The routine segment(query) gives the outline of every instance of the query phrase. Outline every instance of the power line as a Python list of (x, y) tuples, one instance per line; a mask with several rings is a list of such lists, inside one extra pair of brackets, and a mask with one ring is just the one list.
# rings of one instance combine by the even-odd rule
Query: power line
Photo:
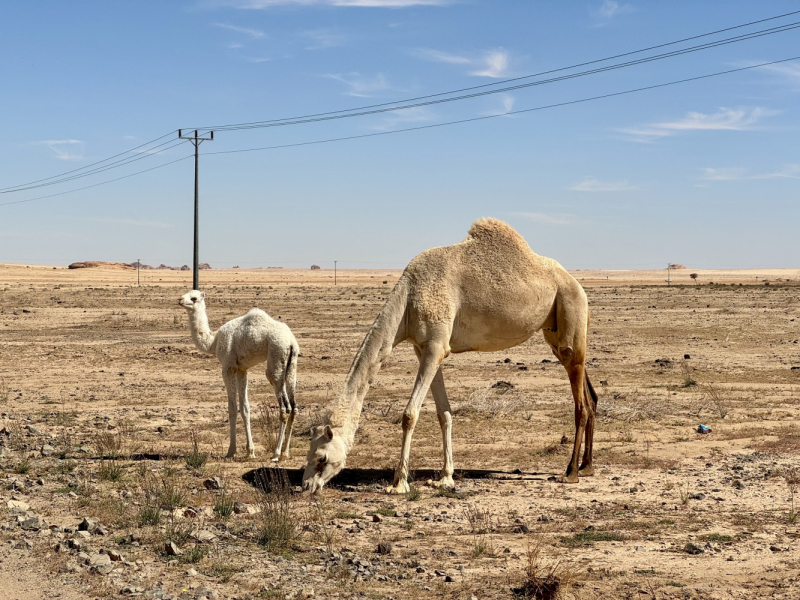
[[(87, 172), (66, 177), (52, 181), (4, 191), (0, 189), (0, 194), (12, 193), (54, 185), (97, 174), (112, 169), (124, 166), (162, 153), (188, 142), (182, 141), (173, 144), (174, 140), (169, 140), (158, 145), (136, 154), (132, 157), (125, 158)], [(171, 145), (156, 152), (154, 150), (169, 143)]]
[(441, 127), (485, 120), (523, 113), (532, 112), (582, 103), (670, 86), (748, 70), (800, 59), (798, 56), (719, 72), (658, 84), (574, 100), (491, 115), (487, 115), (434, 124), (412, 127), (389, 131), (303, 142), (255, 148), (210, 152), (209, 155), (216, 154), (225, 154), (278, 149), (328, 143), (381, 136)]
[[(627, 67), (672, 57), (791, 30), (800, 27), (800, 22), (790, 23), (729, 38), (644, 58), (540, 81), (527, 83), (498, 89), (483, 89), (599, 63), (677, 44), (799, 14), (799, 10), (673, 41), (637, 50), (520, 77), (403, 100), (351, 109), (281, 119), (199, 128), (202, 132), (214, 129), (225, 131), (291, 125), (374, 114), (472, 98), (546, 84)], [(0, 189), (1, 194), (23, 191), (61, 183), (103, 172), (110, 169), (124, 166), (155, 154), (150, 152), (171, 142), (164, 142), (151, 148), (147, 147), (173, 134), (173, 131), (126, 151), (88, 165), (46, 178)], [(132, 157), (128, 157), (103, 166), (98, 166), (143, 148), (148, 148)], [(448, 98), (441, 97), (481, 89), (485, 91)], [(175, 144), (161, 151), (171, 149)]]
[[(692, 77), (679, 80), (585, 98), (493, 115), (487, 115), (459, 120), (382, 132), (288, 144), (255, 148), (210, 152), (205, 155), (226, 154), (248, 152), (279, 149), (352, 140), (441, 127), (452, 125), (479, 121), (577, 104), (680, 84), (758, 68), (762, 67), (796, 60), (800, 60), (800, 56), (789, 58)], [(173, 164), (195, 156), (191, 154), (179, 159), (154, 167), (100, 183), (59, 193), (18, 201), (0, 203), (0, 207), (15, 204), (25, 203), (75, 192), (107, 184)]]
[(9, 205), (26, 203), (34, 201), (68, 194), (96, 187), (124, 179), (131, 177), (167, 166), (187, 159), (195, 156), (192, 154), (163, 164), (140, 171), (113, 179), (80, 188), (43, 196), (23, 200), (0, 203), (0, 207)]
[(126, 151), (107, 158), (60, 174), (26, 183), (15, 186), (11, 186), (6, 188), (0, 188), (0, 191), (13, 190), (13, 189), (31, 185), (67, 175), (98, 165), (123, 155), (128, 154), (134, 151), (147, 146), (166, 137), (171, 136), (175, 131), (174, 129), (173, 131)]
[[(617, 58), (611, 57), (553, 70), (484, 85), (405, 100), (367, 106), (355, 109), (314, 114), (291, 118), (198, 128), (202, 130), (228, 131), (283, 126), (347, 118), (400, 110), (456, 101), (546, 84), (622, 68), (673, 57), (792, 30), (800, 27), (800, 22), (794, 22), (736, 36), (634, 60), (580, 72), (528, 83), (435, 100), (428, 99), (473, 90), (553, 73)], [(622, 54), (616, 57), (626, 56), (646, 51), (646, 49)], [(650, 49), (681, 43), (677, 41), (652, 47)], [(710, 33), (692, 37), (685, 40), (713, 35)], [(724, 31), (746, 26), (742, 25), (718, 31)], [(418, 100), (428, 100), (423, 102), (415, 102)]]

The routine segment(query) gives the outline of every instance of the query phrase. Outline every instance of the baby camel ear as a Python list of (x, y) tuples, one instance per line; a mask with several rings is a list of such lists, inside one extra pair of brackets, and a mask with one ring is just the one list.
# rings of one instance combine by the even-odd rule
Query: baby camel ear
[(325, 428), (324, 433), (328, 440), (332, 440), (334, 436), (334, 432), (331, 426), (326, 424)]
[(201, 299), (205, 300), (206, 295), (205, 291), (201, 291), (200, 294), (201, 295)]

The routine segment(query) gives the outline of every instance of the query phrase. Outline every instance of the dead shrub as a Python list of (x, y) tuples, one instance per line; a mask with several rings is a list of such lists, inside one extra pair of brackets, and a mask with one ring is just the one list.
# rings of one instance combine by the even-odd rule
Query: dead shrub
[(668, 406), (663, 398), (646, 396), (637, 390), (629, 393), (615, 393), (609, 398), (604, 398), (603, 402), (599, 403), (597, 414), (598, 419), (602, 421), (611, 421), (628, 422), (651, 420), (657, 420), (665, 415), (668, 411)]
[(544, 554), (545, 542), (543, 536), (538, 536), (534, 542), (526, 550), (527, 560), (524, 574), (525, 576), (521, 586), (512, 590), (516, 597), (535, 600), (558, 600), (564, 598), (571, 588), (571, 573), (562, 567), (560, 558), (547, 559)]
[(292, 490), (285, 472), (275, 473), (271, 470), (264, 469), (258, 477), (263, 479), (256, 484), (260, 490), (264, 490), (259, 500), (261, 521), (256, 536), (257, 542), (271, 552), (291, 551), (298, 538), (300, 529), (299, 523), (293, 514), (293, 505)]

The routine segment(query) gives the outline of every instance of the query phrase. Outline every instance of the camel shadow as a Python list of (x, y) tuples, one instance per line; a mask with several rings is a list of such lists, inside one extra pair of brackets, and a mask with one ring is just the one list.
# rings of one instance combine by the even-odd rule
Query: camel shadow
[[(364, 491), (371, 486), (387, 486), (394, 478), (394, 469), (344, 468), (327, 486), (348, 491)], [(296, 487), (301, 486), (304, 469), (290, 469), (275, 467), (262, 467), (245, 472), (241, 478), (254, 487), (266, 492), (277, 488)], [(523, 480), (546, 480), (551, 473), (523, 472), (518, 469), (511, 471), (472, 469), (456, 469), (453, 476), (456, 481), (468, 479)], [(441, 471), (433, 469), (415, 469), (410, 472), (409, 481), (423, 482), (438, 479)]]

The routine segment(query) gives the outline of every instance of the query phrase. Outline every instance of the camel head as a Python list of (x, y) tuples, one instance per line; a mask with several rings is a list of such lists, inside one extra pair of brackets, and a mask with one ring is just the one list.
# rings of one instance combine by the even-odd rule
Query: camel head
[(316, 493), (322, 490), (323, 486), (344, 468), (347, 456), (347, 449), (344, 437), (339, 430), (333, 428), (329, 425), (313, 427), (310, 449), (307, 456), (307, 463), (303, 477), (303, 489)]
[(190, 312), (195, 310), (195, 309), (204, 305), (205, 293), (197, 290), (193, 290), (183, 295), (178, 301), (178, 304), (182, 306)]

